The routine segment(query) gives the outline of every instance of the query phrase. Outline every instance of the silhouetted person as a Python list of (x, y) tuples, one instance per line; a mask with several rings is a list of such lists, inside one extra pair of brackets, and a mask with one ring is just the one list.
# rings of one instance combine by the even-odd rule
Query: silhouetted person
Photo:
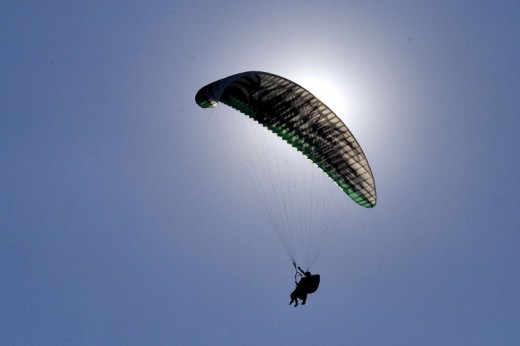
[(298, 306), (298, 299), (302, 300), (301, 304), (306, 305), (307, 295), (316, 291), (319, 285), (320, 279), (320, 275), (311, 275), (310, 271), (304, 272), (299, 266), (298, 269), (301, 273), (302, 276), (299, 282), (295, 281), (296, 287), (290, 296), (291, 300), (289, 304), (295, 303), (294, 307)]

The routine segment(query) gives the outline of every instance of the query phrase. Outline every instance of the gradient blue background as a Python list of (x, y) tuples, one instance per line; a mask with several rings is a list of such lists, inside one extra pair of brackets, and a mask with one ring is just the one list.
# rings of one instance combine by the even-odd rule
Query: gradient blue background
[[(520, 345), (520, 242), (519, 223), (520, 1), (25, 1), (1, 1), (0, 14), (0, 345)], [(309, 298), (309, 305), (297, 309), (287, 306), (293, 273), (289, 260), (253, 198), (247, 199), (230, 174), (225, 154), (216, 148), (207, 112), (194, 103), (195, 92), (208, 82), (246, 70), (265, 70), (299, 81), (302, 71), (332, 77), (356, 106), (342, 117), (362, 144), (376, 177), (379, 199), (377, 207), (340, 231), (315, 264), (323, 279), (320, 290)]]

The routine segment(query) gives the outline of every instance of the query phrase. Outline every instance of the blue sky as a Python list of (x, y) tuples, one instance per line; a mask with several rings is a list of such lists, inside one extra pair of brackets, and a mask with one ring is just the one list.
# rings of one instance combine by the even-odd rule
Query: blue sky
[[(517, 345), (520, 341), (520, 236), (518, 231), (520, 123), (520, 1), (451, 1), (255, 1), (4, 1), (0, 6), (0, 265), (0, 343), (8, 345), (46, 344), (263, 345)], [(302, 84), (309, 78), (321, 78), (345, 97), (341, 116), (363, 146), (376, 178), (379, 205), (367, 212), (352, 205), (348, 216), (312, 268), (323, 276), (321, 286), (304, 307), (295, 309), (287, 305), (294, 278), (290, 260), (265, 218), (259, 202), (232, 168), (239, 164), (220, 145), (212, 116), (230, 116), (233, 111), (223, 107), (211, 114), (195, 105), (194, 95), (201, 86), (228, 75), (249, 70), (261, 70), (279, 74)]]

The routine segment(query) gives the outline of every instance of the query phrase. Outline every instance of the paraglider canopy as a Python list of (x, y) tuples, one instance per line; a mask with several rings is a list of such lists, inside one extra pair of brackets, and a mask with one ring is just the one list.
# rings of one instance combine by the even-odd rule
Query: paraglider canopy
[(346, 193), (359, 205), (369, 208), (376, 206), (376, 192), (374, 179), (368, 162), (360, 146), (346, 125), (321, 101), (301, 86), (285, 78), (265, 72), (251, 71), (230, 76), (206, 85), (197, 92), (195, 99), (198, 105), (204, 108), (214, 107), (220, 102), (229, 105), (250, 117), (280, 137), (312, 161), (324, 172)]
[[(361, 147), (343, 121), (327, 106), (303, 87), (281, 76), (259, 71), (250, 71), (229, 76), (202, 87), (195, 96), (196, 103), (203, 108), (214, 108), (221, 102), (247, 115), (251, 120), (232, 114), (214, 123), (219, 124), (229, 121), (221, 130), (231, 131), (226, 139), (237, 138), (230, 146), (231, 151), (235, 150), (234, 157), (242, 157), (240, 162), (265, 210), (266, 219), (273, 227), (293, 262), (310, 269), (322, 249), (326, 238), (332, 234), (346, 215), (344, 207), (348, 201), (342, 191), (358, 204), (367, 208), (375, 207), (377, 201), (375, 184), (371, 169)], [(313, 279), (313, 288), (318, 289), (319, 276)], [(251, 145), (252, 151), (244, 150), (241, 156), (240, 150)], [(284, 141), (275, 140), (269, 131)], [(248, 123), (243, 129), (237, 124)], [(246, 136), (238, 139), (237, 135)]]

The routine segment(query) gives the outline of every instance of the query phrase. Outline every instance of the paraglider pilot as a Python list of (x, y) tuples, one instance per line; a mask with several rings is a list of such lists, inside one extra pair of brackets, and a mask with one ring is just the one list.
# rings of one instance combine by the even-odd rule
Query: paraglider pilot
[[(297, 267), (295, 282), (296, 286), (294, 290), (290, 295), (291, 300), (289, 304), (290, 306), (293, 302), (295, 307), (298, 306), (298, 299), (302, 300), (301, 304), (306, 305), (307, 295), (316, 291), (319, 285), (320, 279), (320, 275), (313, 275), (308, 271), (303, 271), (298, 265), (298, 267), (294, 264), (295, 268)], [(299, 283), (297, 280), (298, 275), (300, 278)]]

